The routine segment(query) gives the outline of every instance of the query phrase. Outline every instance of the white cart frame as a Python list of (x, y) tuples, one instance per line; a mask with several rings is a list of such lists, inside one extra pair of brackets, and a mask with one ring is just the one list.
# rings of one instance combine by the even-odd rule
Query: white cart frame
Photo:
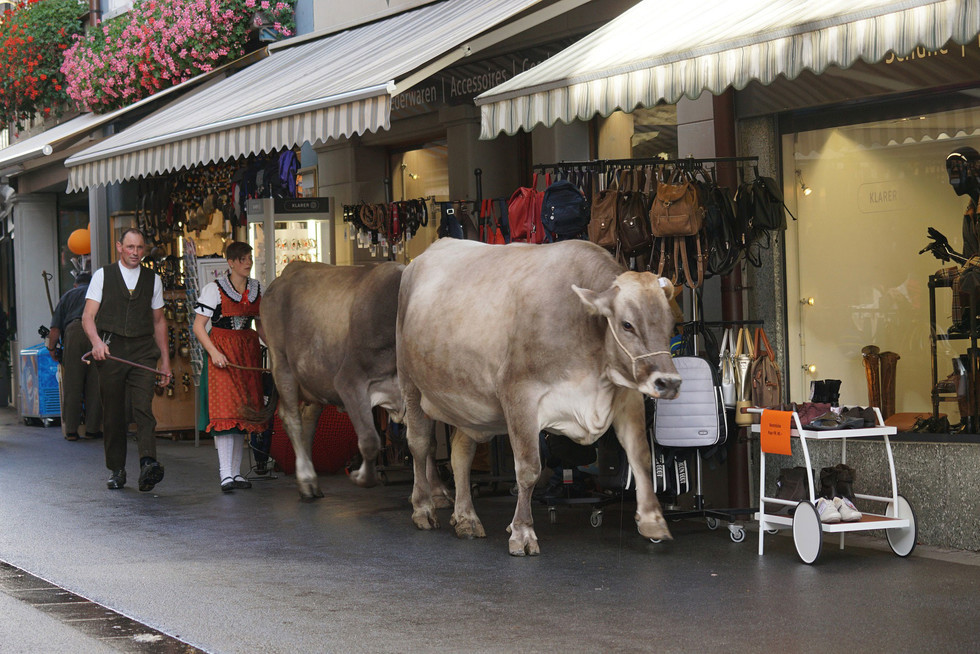
[[(811, 564), (819, 558), (824, 533), (840, 533), (840, 549), (844, 548), (844, 533), (883, 529), (891, 549), (900, 557), (910, 556), (918, 539), (915, 514), (906, 499), (898, 494), (894, 462), (889, 436), (897, 433), (896, 427), (885, 426), (879, 408), (874, 408), (878, 426), (868, 428), (832, 430), (809, 430), (802, 427), (797, 413), (793, 411), (791, 437), (798, 438), (802, 447), (808, 482), (809, 500), (797, 502), (766, 496), (766, 453), (760, 450), (759, 510), (754, 517), (759, 523), (759, 556), (764, 554), (764, 536), (766, 532), (774, 533), (778, 530), (791, 528), (798, 555), (804, 563)], [(888, 460), (891, 488), (891, 496), (880, 496), (855, 493), (855, 498), (883, 503), (887, 506), (883, 515), (864, 512), (861, 521), (827, 524), (821, 523), (815, 508), (817, 498), (815, 494), (813, 472), (808, 446), (808, 440), (841, 440), (841, 463), (846, 463), (846, 443), (848, 438), (882, 436)], [(792, 516), (765, 513), (767, 503), (797, 507)], [(754, 433), (761, 432), (761, 426), (756, 424), (751, 427)], [(763, 409), (749, 408), (748, 412), (761, 414)]]

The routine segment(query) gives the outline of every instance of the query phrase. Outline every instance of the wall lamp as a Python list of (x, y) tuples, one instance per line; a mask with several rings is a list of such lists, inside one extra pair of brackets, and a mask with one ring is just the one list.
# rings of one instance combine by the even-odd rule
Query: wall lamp
[(812, 297), (803, 297), (805, 298), (801, 298), (800, 303), (801, 305), (805, 305), (812, 306), (815, 304), (815, 299)]
[(799, 181), (802, 192), (804, 196), (808, 196), (812, 194), (812, 189), (806, 185), (804, 181), (802, 176), (802, 172), (800, 169), (796, 169), (795, 172), (798, 181)]
[(810, 363), (805, 363), (801, 366), (803, 370), (811, 374), (815, 374), (817, 369), (817, 365)]

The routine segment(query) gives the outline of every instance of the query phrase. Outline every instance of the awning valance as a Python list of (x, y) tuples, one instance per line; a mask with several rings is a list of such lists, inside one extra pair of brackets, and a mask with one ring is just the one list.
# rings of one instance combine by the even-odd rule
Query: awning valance
[(68, 159), (70, 191), (299, 145), (389, 128), (391, 96), (414, 85), (418, 71), (428, 71), (455, 51), (460, 59), (472, 50), (471, 40), (536, 4), (541, 0), (445, 0), (314, 40), (301, 39), (297, 46), (276, 48), (269, 57), (204, 90), (150, 116), (121, 133)]
[(495, 87), (477, 98), (482, 114), (482, 139), (561, 121), (567, 123), (665, 101), (672, 104), (682, 97), (697, 98), (703, 92), (720, 93), (730, 86), (741, 90), (753, 79), (767, 85), (780, 75), (792, 79), (807, 69), (819, 74), (832, 64), (846, 68), (860, 58), (872, 63), (882, 60), (890, 50), (903, 57), (919, 45), (935, 51), (951, 40), (963, 44), (980, 34), (980, 1), (968, 0), (699, 0), (695, 10), (681, 3), (659, 0), (644, 0), (613, 21), (539, 65)]

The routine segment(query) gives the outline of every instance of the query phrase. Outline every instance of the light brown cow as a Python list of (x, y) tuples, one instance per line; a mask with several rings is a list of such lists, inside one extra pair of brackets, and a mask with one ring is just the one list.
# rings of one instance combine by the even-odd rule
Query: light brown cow
[[(514, 454), (519, 495), (515, 514), (510, 527), (509, 552), (514, 555), (539, 554), (530, 507), (531, 491), (541, 472), (538, 434), (542, 430), (564, 435), (581, 444), (592, 444), (612, 425), (625, 450), (636, 480), (638, 532), (653, 539), (671, 538), (652, 485), (650, 448), (646, 436), (643, 394), (668, 399), (675, 397), (681, 383), (668, 350), (674, 319), (668, 303), (674, 287), (652, 274), (625, 271), (604, 249), (582, 240), (543, 245), (513, 244), (501, 247), (443, 238), (415, 259), (402, 274), (396, 342), (398, 375), (404, 395), (409, 444), (416, 462), (425, 461), (432, 448), (431, 419), (440, 420), (459, 427), (451, 452), (457, 494), (452, 520), (459, 537), (485, 537), (470, 496), (469, 472), (476, 442), (485, 442), (495, 434), (508, 433)], [(421, 529), (439, 527), (424, 466), (416, 464), (412, 522)]]
[[(380, 447), (380, 439), (374, 423), (372, 407), (379, 406), (387, 410), (393, 419), (401, 422), (403, 403), (396, 377), (395, 352), (395, 327), (399, 282), (405, 266), (392, 262), (369, 266), (333, 266), (326, 264), (295, 261), (287, 265), (282, 275), (270, 283), (262, 299), (260, 312), (272, 365), (272, 372), (279, 396), (279, 413), (296, 453), (296, 475), (301, 497), (311, 499), (323, 496), (311, 458), (312, 443), (318, 419), (325, 404), (333, 405), (347, 412), (355, 429), (363, 464), (349, 476), (355, 483), (366, 488), (377, 484), (376, 461)], [(434, 465), (430, 462), (440, 504), (448, 506), (441, 498), (449, 494), (440, 482)]]

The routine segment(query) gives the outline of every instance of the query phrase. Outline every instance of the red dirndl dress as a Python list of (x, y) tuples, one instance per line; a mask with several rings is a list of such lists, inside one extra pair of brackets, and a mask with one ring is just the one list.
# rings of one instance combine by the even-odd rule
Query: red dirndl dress
[[(261, 355), (259, 337), (254, 329), (242, 325), (251, 325), (251, 320), (258, 317), (261, 298), (258, 282), (249, 278), (245, 294), (239, 295), (225, 278), (217, 280), (221, 299), (219, 318), (212, 317), (211, 340), (232, 364), (253, 368), (261, 368)], [(266, 428), (266, 424), (249, 422), (241, 416), (243, 406), (259, 411), (263, 409), (264, 397), (260, 370), (243, 370), (231, 367), (219, 368), (209, 359), (208, 366), (208, 399), (209, 421), (206, 431), (217, 432), (236, 429), (245, 432), (263, 432)]]

